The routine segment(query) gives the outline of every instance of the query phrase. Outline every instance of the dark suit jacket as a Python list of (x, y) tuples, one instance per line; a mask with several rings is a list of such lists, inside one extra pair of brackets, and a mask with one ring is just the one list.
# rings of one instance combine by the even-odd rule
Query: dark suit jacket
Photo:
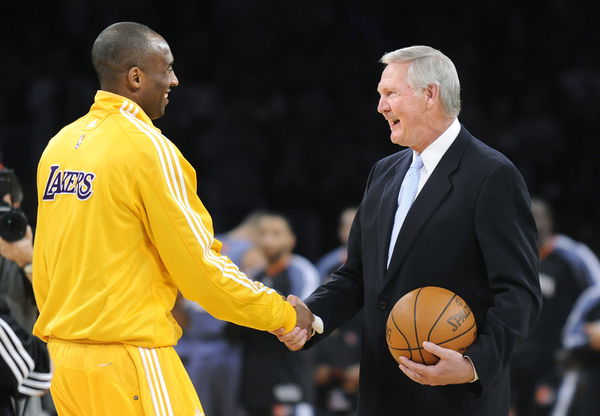
[[(316, 290), (307, 301), (311, 310), (325, 322), (325, 333), (312, 339), (307, 347), (339, 326), (363, 307), (364, 312), (359, 401), (359, 415), (475, 415), (508, 415), (509, 387), (508, 364), (514, 348), (532, 329), (541, 308), (535, 224), (531, 213), (528, 193), (521, 175), (506, 157), (477, 140), (463, 126), (457, 138), (444, 155), (414, 202), (400, 231), (389, 267), (386, 271), (387, 254), (400, 185), (412, 160), (412, 149), (402, 150), (380, 161), (372, 168), (365, 193), (350, 233), (347, 262), (333, 275), (333, 279)], [(385, 331), (388, 314), (397, 300), (409, 291), (422, 286), (440, 286), (453, 291), (467, 301), (474, 313), (478, 328), (478, 338), (466, 353), (472, 360), (481, 379), (476, 383), (438, 387), (423, 386), (412, 381), (401, 372), (387, 348)]]

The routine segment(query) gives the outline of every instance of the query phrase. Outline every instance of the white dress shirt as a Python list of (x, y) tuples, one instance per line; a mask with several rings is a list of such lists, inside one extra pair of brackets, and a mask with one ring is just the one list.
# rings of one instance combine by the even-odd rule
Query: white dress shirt
[[(439, 162), (445, 153), (457, 137), (461, 128), (460, 124), (457, 118), (456, 118), (449, 127), (420, 154), (424, 164), (420, 172), (420, 177), (417, 192), (417, 196), (429, 178)], [(418, 152), (413, 151), (413, 161), (417, 153)]]

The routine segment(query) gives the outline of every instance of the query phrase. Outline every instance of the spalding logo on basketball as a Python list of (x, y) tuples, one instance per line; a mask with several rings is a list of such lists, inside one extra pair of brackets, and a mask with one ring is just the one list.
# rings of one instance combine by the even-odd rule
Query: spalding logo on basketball
[(390, 313), (387, 321), (386, 336), (388, 347), (394, 359), (399, 362), (399, 356), (404, 356), (413, 361), (430, 365), (438, 362), (439, 358), (426, 351), (422, 345), (424, 341), (430, 341), (442, 347), (464, 353), (469, 346), (475, 341), (477, 334), (475, 318), (470, 308), (463, 299), (451, 291), (439, 287), (429, 286), (411, 291), (398, 300)]

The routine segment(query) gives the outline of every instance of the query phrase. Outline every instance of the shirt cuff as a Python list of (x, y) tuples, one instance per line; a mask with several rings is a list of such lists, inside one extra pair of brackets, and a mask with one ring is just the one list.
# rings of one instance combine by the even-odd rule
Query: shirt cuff
[(479, 380), (479, 377), (477, 371), (471, 358), (465, 355), (464, 358), (467, 358), (469, 361), (472, 367), (474, 372), (474, 376), (473, 380), (472, 380), (467, 383), (473, 383)]

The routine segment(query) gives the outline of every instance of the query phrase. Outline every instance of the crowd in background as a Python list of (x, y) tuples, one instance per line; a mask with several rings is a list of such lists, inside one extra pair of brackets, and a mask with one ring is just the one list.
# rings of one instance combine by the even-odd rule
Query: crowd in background
[[(181, 298), (176, 308), (176, 317), (185, 331), (177, 349), (200, 396), (207, 414), (215, 416), (309, 415), (324, 416), (352, 416), (356, 409), (360, 369), (360, 341), (362, 314), (358, 315), (308, 352), (291, 352), (269, 335), (223, 322), (212, 317), (196, 304)], [(600, 413), (600, 401), (596, 393), (600, 383), (600, 261), (587, 245), (558, 232), (555, 227), (553, 208), (544, 200), (535, 197), (532, 201), (532, 210), (537, 226), (540, 261), (539, 276), (543, 299), (542, 312), (533, 332), (517, 349), (511, 361), (511, 416), (591, 416)], [(294, 253), (296, 236), (285, 216), (279, 213), (255, 211), (231, 231), (218, 236), (223, 243), (223, 251), (250, 276), (276, 289), (283, 295), (292, 294), (304, 298), (320, 283), (326, 282), (332, 273), (346, 261), (348, 236), (356, 208), (347, 208), (340, 213), (338, 228), (340, 246), (322, 256), (314, 267), (306, 258)]]
[[(290, 352), (271, 335), (220, 321), (212, 317), (196, 304), (180, 298), (176, 307), (178, 321), (185, 331), (177, 349), (200, 396), (206, 413), (213, 416), (316, 415), (325, 416), (352, 415), (356, 409), (359, 378), (360, 337), (362, 320), (360, 314), (328, 337), (311, 351)], [(234, 229), (220, 236), (224, 252), (249, 275), (285, 295), (294, 295), (305, 299), (319, 284), (328, 280), (331, 272), (336, 270), (346, 261), (348, 236), (357, 208), (349, 207), (341, 212), (338, 228), (339, 246), (326, 254), (314, 265), (304, 257), (295, 253), (296, 235), (285, 215), (279, 213), (255, 211)]]
[(600, 224), (600, 198), (595, 186), (600, 176), (595, 158), (600, 145), (596, 137), (600, 127), (595, 104), (600, 98), (600, 60), (594, 48), (600, 42), (600, 28), (582, 23), (595, 15), (593, 9), (562, 0), (539, 4), (474, 4), (468, 7), (446, 4), (437, 8), (415, 3), (342, 1), (336, 0), (297, 2), (222, 0), (171, 2), (168, 7), (140, 0), (124, 3), (111, 0), (81, 2), (65, 0), (14, 11), (16, 4), (6, 5), (12, 18), (0, 40), (4, 53), (0, 73), (0, 134), (6, 165), (19, 167), (30, 219), (35, 222), (35, 168), (43, 147), (59, 127), (86, 113), (98, 86), (89, 56), (92, 42), (101, 29), (118, 20), (133, 20), (148, 24), (169, 39), (181, 87), (172, 90), (166, 116), (156, 124), (175, 142), (197, 170), (199, 195), (213, 215), (217, 231), (229, 230), (253, 209), (285, 210), (300, 234), (298, 250), (315, 262), (321, 252), (335, 246), (335, 222), (340, 209), (359, 202), (370, 167), (375, 161), (397, 149), (389, 141), (388, 127), (376, 110), (378, 96), (375, 89), (381, 69), (378, 59), (387, 51), (413, 44), (428, 44), (441, 50), (454, 61), (461, 76), (463, 110), (459, 118), (475, 135), (507, 155), (523, 173), (531, 193), (543, 196), (555, 205), (560, 228), (599, 251), (600, 238), (594, 231)]
[[(16, 10), (0, 41), (4, 51), (0, 74), (0, 147), (6, 165), (15, 169), (24, 187), (24, 210), (35, 227), (35, 174), (37, 161), (49, 138), (63, 125), (86, 112), (98, 87), (88, 54), (97, 32), (108, 24), (120, 20), (138, 20), (164, 34), (171, 44), (180, 85), (171, 94), (166, 116), (156, 123), (197, 169), (199, 195), (211, 213), (227, 253), (253, 277), (268, 278), (269, 263), (256, 240), (255, 219), (250, 218), (251, 229), (234, 229), (250, 211), (266, 209), (284, 213), (288, 229), (295, 234), (295, 244), (287, 247), (287, 254), (302, 255), (303, 270), (312, 269), (322, 282), (343, 257), (336, 233), (340, 211), (359, 204), (371, 164), (397, 149), (390, 144), (387, 124), (375, 110), (378, 98), (375, 88), (380, 72), (379, 58), (384, 52), (412, 44), (428, 44), (442, 50), (455, 62), (461, 75), (463, 108), (460, 118), (476, 136), (507, 155), (523, 173), (531, 194), (545, 198), (535, 219), (553, 217), (545, 240), (540, 242), (542, 288), (546, 303), (541, 327), (515, 356), (514, 372), (530, 378), (515, 381), (514, 408), (517, 415), (549, 414), (554, 406), (566, 406), (587, 392), (575, 387), (586, 381), (589, 391), (598, 391), (600, 331), (592, 324), (600, 318), (593, 252), (600, 252), (599, 154), (600, 59), (595, 47), (600, 42), (600, 29), (582, 24), (596, 12), (559, 0), (539, 5), (473, 5), (467, 10), (449, 4), (433, 11), (426, 5), (379, 1), (337, 0), (294, 2), (226, 0), (172, 2), (167, 8), (139, 0), (124, 3), (111, 0), (82, 2), (65, 0), (39, 6), (39, 15)], [(181, 300), (176, 313), (186, 331), (179, 348), (205, 406), (220, 402), (238, 406), (236, 380), (243, 379), (244, 344), (249, 336), (204, 316), (202, 310)], [(352, 414), (355, 404), (360, 317), (334, 335), (323, 347), (307, 357), (313, 370), (309, 377), (316, 388), (306, 398), (323, 414)], [(200, 380), (208, 362), (227, 388)], [(592, 249), (586, 255), (555, 232), (555, 228)], [(231, 414), (217, 406), (211, 416)]]

